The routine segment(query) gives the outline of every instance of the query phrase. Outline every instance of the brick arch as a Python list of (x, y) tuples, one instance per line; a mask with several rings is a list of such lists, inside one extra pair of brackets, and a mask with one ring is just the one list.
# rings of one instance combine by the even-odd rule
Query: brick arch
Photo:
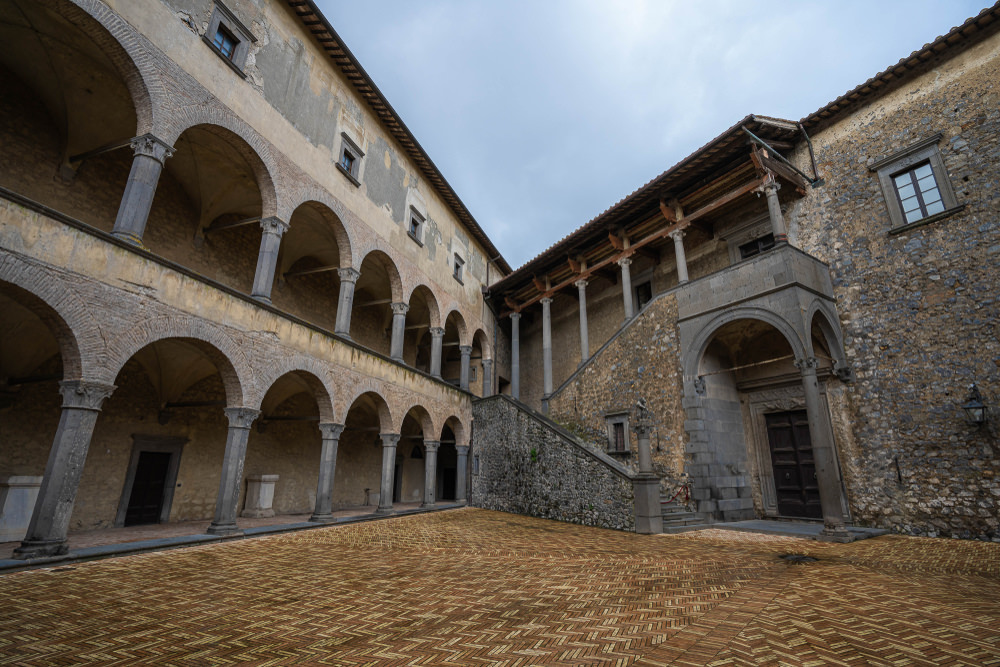
[(465, 318), (459, 308), (455, 306), (452, 306), (442, 319), (442, 326), (446, 326), (448, 320), (453, 314), (456, 315), (456, 324), (459, 334), (459, 341), (461, 345), (469, 345), (471, 338), (470, 340), (468, 329)]
[(253, 372), (241, 346), (218, 327), (195, 317), (177, 314), (142, 321), (120, 333), (109, 346), (108, 363), (105, 369), (105, 382), (112, 383), (126, 362), (143, 348), (158, 341), (174, 338), (196, 343), (214, 364), (224, 383), (228, 407), (246, 407), (247, 391), (253, 388)]
[(380, 249), (372, 249), (364, 255), (358, 265), (359, 272), (365, 260), (371, 258), (380, 263), (386, 271), (390, 283), (391, 297), (393, 302), (403, 302), (403, 288), (401, 276), (396, 262), (390, 254)]
[(279, 195), (284, 195), (278, 187), (278, 176), (281, 172), (268, 143), (255, 132), (251, 127), (228, 111), (206, 106), (187, 106), (172, 117), (170, 127), (161, 139), (173, 146), (185, 131), (200, 126), (225, 130), (239, 139), (238, 149), (253, 169), (262, 201), (262, 218), (277, 216), (279, 211), (287, 209), (283, 200), (279, 202)]
[(87, 304), (67, 285), (52, 273), (21, 260), (13, 254), (0, 254), (0, 290), (5, 292), (21, 305), (29, 309), (46, 324), (58, 342), (62, 359), (64, 380), (98, 379), (105, 355), (105, 335)]
[(315, 203), (329, 210), (336, 217), (338, 224), (333, 229), (339, 247), (341, 268), (359, 268), (360, 264), (355, 255), (355, 250), (357, 243), (354, 237), (355, 233), (347, 221), (353, 218), (347, 208), (337, 199), (321, 188), (311, 187), (294, 200), (287, 200), (283, 202), (283, 208), (278, 210), (278, 217), (284, 220), (289, 221), (296, 210), (304, 204)]
[(350, 395), (349, 400), (346, 404), (346, 407), (340, 415), (338, 423), (345, 424), (347, 416), (350, 411), (358, 400), (364, 396), (368, 396), (372, 398), (378, 412), (380, 427), (382, 433), (399, 433), (393, 430), (395, 423), (392, 417), (391, 411), (388, 403), (380, 391), (365, 387), (357, 387), (354, 393)]
[(247, 401), (249, 407), (260, 409), (269, 389), (281, 378), (292, 373), (299, 374), (310, 388), (317, 403), (321, 423), (335, 423), (334, 395), (327, 370), (314, 358), (301, 356), (274, 363), (270, 359), (263, 370), (257, 370), (258, 382), (254, 388), (252, 397), (248, 396)]
[(403, 423), (408, 415), (413, 411), (415, 419), (420, 423), (425, 439), (437, 439), (440, 435), (440, 430), (436, 425), (431, 413), (422, 405), (418, 402), (414, 402), (401, 412), (396, 430), (397, 433), (401, 432)]
[(488, 336), (482, 328), (477, 328), (473, 335), (472, 339), (474, 343), (479, 343), (483, 357), (483, 359), (492, 359), (492, 347)]
[(425, 283), (420, 283), (413, 286), (408, 292), (404, 301), (409, 304), (414, 294), (418, 289), (422, 289), (427, 303), (429, 312), (430, 326), (434, 328), (442, 326), (441, 314), (437, 299), (433, 291)]
[(806, 356), (806, 347), (795, 327), (779, 315), (761, 308), (745, 307), (737, 308), (717, 316), (707, 323), (695, 337), (693, 343), (685, 354), (682, 367), (686, 378), (696, 378), (699, 374), (699, 367), (706, 350), (718, 330), (726, 324), (740, 320), (757, 320), (773, 326), (788, 342), (797, 360)]

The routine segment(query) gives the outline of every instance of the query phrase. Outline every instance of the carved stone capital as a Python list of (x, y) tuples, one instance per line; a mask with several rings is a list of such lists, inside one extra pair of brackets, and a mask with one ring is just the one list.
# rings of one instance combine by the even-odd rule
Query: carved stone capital
[(225, 408), (224, 411), (229, 421), (230, 428), (249, 429), (260, 414), (260, 411), (248, 408), (237, 407)]
[(761, 187), (762, 191), (767, 195), (776, 195), (781, 186), (777, 181), (772, 178)]
[(379, 434), (382, 440), (383, 447), (395, 448), (400, 440), (400, 434), (386, 433)]
[(175, 149), (151, 134), (146, 134), (132, 138), (130, 145), (134, 152), (134, 156), (140, 156), (140, 155), (154, 159), (162, 165), (167, 158), (171, 157), (174, 153)]
[(628, 267), (632, 262), (631, 256), (627, 256), (621, 258), (617, 261), (618, 265), (624, 269)]
[(288, 230), (289, 224), (274, 216), (270, 216), (262, 219), (260, 223), (263, 233), (276, 235), (280, 237)]
[(424, 440), (423, 442), (426, 452), (437, 452), (440, 446), (440, 441), (436, 440)]
[(513, 312), (508, 316), (512, 319), (511, 320), (516, 322), (520, 320), (521, 316), (521, 312)]
[(486, 358), (482, 359), (482, 364), (485, 370), (486, 369), (491, 369), (494, 363), (492, 359), (491, 359)]
[(547, 306), (551, 304), (553, 300), (551, 297), (544, 297), (540, 299), (540, 302), (543, 306)]
[(352, 268), (340, 268), (337, 270), (339, 278), (343, 282), (356, 283), (356, 282), (360, 276), (360, 272)]
[(670, 232), (668, 236), (676, 242), (681, 242), (683, 238), (684, 238), (686, 234), (684, 230), (678, 229)]
[(338, 440), (346, 425), (333, 423), (320, 423), (319, 428), (321, 432), (321, 436), (323, 440)]
[(409, 304), (400, 302), (391, 303), (391, 308), (394, 315), (403, 315), (405, 316), (409, 309)]
[(471, 356), (472, 350), (472, 345), (460, 345), (459, 350), (462, 356)]
[(706, 382), (704, 378), (700, 376), (695, 379), (693, 383), (696, 394), (703, 396), (706, 394)]
[(116, 385), (81, 380), (77, 381), (60, 381), (60, 392), (63, 397), (63, 408), (69, 408), (99, 411), (103, 403), (116, 389)]
[(456, 449), (458, 456), (467, 456), (470, 448), (468, 445), (456, 445)]
[(814, 374), (819, 366), (819, 360), (814, 357), (805, 357), (794, 361), (795, 367), (799, 369), (801, 373), (805, 374), (810, 372)]
[(431, 327), (429, 330), (432, 337), (435, 338), (443, 338), (445, 333), (445, 329), (440, 327)]

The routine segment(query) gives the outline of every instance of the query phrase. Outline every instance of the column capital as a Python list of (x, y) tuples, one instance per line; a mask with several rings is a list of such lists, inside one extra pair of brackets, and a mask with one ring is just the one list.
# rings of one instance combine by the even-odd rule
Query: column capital
[(794, 365), (798, 368), (803, 375), (808, 374), (815, 374), (819, 364), (819, 360), (814, 357), (806, 357), (794, 360)]
[(224, 411), (229, 421), (230, 428), (249, 429), (252, 424), (261, 413), (259, 410), (242, 407), (226, 407)]
[(631, 256), (625, 256), (616, 261), (618, 265), (623, 268), (628, 267), (632, 262)]
[(459, 348), (461, 355), (466, 356), (471, 356), (472, 350), (473, 349), (471, 345), (460, 345)]
[(380, 437), (382, 440), (383, 447), (396, 447), (401, 436), (400, 434), (388, 433), (381, 433)]
[(394, 315), (406, 315), (409, 309), (408, 303), (398, 302), (391, 303), (391, 308)]
[(422, 441), (424, 446), (427, 451), (437, 451), (441, 444), (439, 440), (428, 440), (426, 439)]
[(151, 158), (162, 164), (175, 153), (175, 148), (151, 134), (147, 133), (133, 138), (130, 142), (130, 146), (134, 152), (134, 156), (143, 156)]
[(493, 360), (489, 358), (483, 358), (481, 364), (485, 367), (492, 367), (493, 363)]
[(334, 440), (338, 440), (346, 425), (334, 423), (320, 423), (319, 427), (322, 439), (326, 440), (330, 439)]
[(439, 338), (443, 338), (445, 333), (445, 329), (441, 327), (430, 327), (429, 331), (432, 337)]
[(338, 268), (338, 276), (342, 282), (346, 282), (355, 283), (360, 276), (360, 272), (352, 268), (348, 267), (346, 268)]
[(512, 321), (518, 321), (521, 317), (521, 313), (519, 312), (511, 312), (509, 316)]
[(261, 219), (261, 228), (265, 234), (274, 234), (280, 237), (289, 229), (289, 224), (274, 215)]
[(781, 187), (780, 183), (778, 183), (773, 177), (763, 184), (760, 189), (766, 194), (775, 194)]
[(676, 242), (680, 241), (684, 238), (686, 234), (685, 230), (678, 229), (669, 233), (668, 236)]
[(588, 280), (582, 278), (574, 282), (574, 285), (580, 290), (584, 290), (589, 284)]
[(552, 297), (547, 296), (540, 299), (540, 303), (544, 306), (550, 305), (553, 301)]
[(470, 445), (456, 445), (456, 451), (459, 456), (467, 456), (470, 449)]
[(88, 410), (99, 411), (103, 403), (116, 389), (115, 385), (82, 380), (63, 381), (59, 383), (63, 401), (62, 407)]

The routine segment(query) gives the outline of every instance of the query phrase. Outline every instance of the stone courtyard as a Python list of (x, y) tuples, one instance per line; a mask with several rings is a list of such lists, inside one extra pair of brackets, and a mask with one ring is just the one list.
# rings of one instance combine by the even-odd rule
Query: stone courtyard
[(0, 664), (35, 665), (76, 664), (583, 665), (1000, 665), (1000, 544), (887, 535), (846, 545), (710, 529), (676, 536), (644, 536), (469, 508), (99, 561), (67, 564), (0, 576)]

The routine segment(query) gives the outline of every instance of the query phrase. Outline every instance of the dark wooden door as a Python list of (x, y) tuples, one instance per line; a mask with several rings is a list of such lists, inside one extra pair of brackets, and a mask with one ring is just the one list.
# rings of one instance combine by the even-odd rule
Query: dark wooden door
[(165, 484), (171, 457), (170, 452), (150, 452), (144, 451), (140, 453), (124, 522), (124, 526), (158, 523), (163, 505)]
[(819, 492), (808, 427), (806, 410), (799, 410), (765, 415), (777, 498), (778, 513), (784, 516), (813, 518), (822, 518)]

